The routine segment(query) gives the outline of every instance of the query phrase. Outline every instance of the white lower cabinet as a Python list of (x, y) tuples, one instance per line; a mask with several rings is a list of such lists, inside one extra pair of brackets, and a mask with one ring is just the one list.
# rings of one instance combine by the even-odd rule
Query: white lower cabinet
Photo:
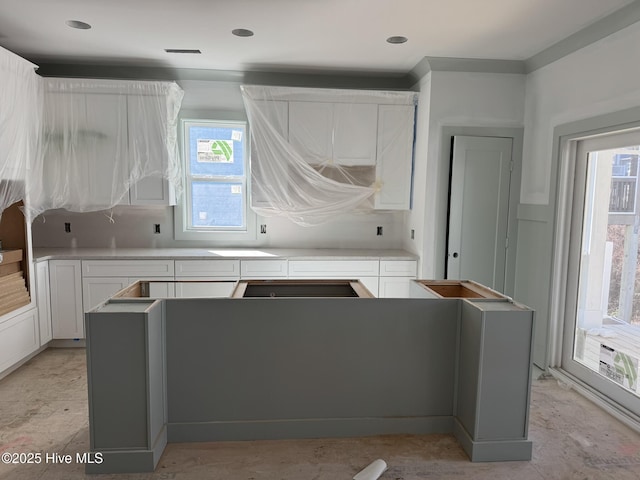
[(319, 279), (346, 278), (360, 281), (374, 296), (378, 296), (378, 288), (379, 260), (290, 260), (288, 263), (288, 277), (294, 279)]
[(185, 277), (223, 277), (231, 279), (238, 279), (240, 275), (240, 260), (236, 259), (223, 259), (219, 260), (175, 260), (175, 273), (176, 279), (181, 279)]
[(242, 279), (258, 279), (281, 278), (287, 278), (288, 274), (288, 264), (286, 259), (271, 259), (269, 260), (241, 260), (241, 270), (240, 274)]
[(206, 277), (192, 278), (186, 277), (175, 283), (175, 298), (208, 298), (229, 297), (237, 282), (220, 280), (216, 278)]
[(379, 285), (378, 298), (409, 298), (410, 283), (413, 278), (405, 277), (379, 277)]
[(176, 298), (213, 297), (229, 297), (237, 281), (240, 277), (240, 259), (215, 259), (213, 260), (176, 260), (175, 271), (176, 280), (175, 293)]
[(379, 298), (409, 298), (410, 281), (416, 278), (417, 270), (417, 262), (414, 260), (380, 260)]
[(173, 284), (162, 282), (164, 280), (174, 281), (174, 260), (82, 260), (82, 283), (84, 312), (90, 311), (119, 291), (138, 280), (147, 280), (160, 282), (153, 285), (154, 290), (153, 295), (165, 298), (174, 297)]
[(82, 281), (82, 287), (84, 312), (90, 311), (122, 289), (129, 285), (129, 277), (85, 277)]
[(16, 316), (3, 315), (0, 321), (0, 373), (16, 364), (39, 348), (39, 330), (37, 308), (32, 309)]
[(53, 339), (51, 316), (50, 292), (49, 265), (48, 261), (42, 261), (35, 264), (36, 282), (36, 299), (38, 311), (39, 337), (40, 346), (44, 345)]
[(79, 339), (84, 338), (84, 326), (81, 264), (81, 260), (50, 260), (49, 265), (49, 277), (50, 281), (52, 333), (54, 339)]

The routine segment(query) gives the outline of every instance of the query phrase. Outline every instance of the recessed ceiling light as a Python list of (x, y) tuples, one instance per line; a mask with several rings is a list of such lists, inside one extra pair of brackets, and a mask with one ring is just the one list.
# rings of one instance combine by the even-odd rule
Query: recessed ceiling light
[(400, 44), (408, 42), (408, 38), (404, 36), (392, 36), (386, 39), (386, 41), (391, 44)]
[(237, 28), (239, 29), (233, 29), (231, 33), (236, 36), (243, 37), (249, 37), (254, 35), (254, 32), (250, 30), (242, 28)]
[(75, 29), (90, 29), (93, 27), (89, 24), (81, 21), (75, 20), (68, 20), (64, 23), (68, 26)]

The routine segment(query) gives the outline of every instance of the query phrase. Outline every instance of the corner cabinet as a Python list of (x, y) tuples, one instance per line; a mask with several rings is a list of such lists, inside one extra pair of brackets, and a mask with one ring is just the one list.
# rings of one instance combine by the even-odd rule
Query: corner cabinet
[(82, 294), (81, 260), (50, 260), (49, 268), (52, 333), (54, 339), (84, 339), (84, 324)]

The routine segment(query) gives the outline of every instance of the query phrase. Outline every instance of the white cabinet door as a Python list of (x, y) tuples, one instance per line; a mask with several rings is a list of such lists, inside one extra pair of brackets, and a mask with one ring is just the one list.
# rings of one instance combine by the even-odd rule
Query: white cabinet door
[(77, 260), (51, 260), (49, 263), (51, 303), (52, 330), (54, 339), (77, 339), (84, 338), (84, 325), (82, 295), (81, 261)]
[(366, 276), (373, 276), (377, 277), (379, 273), (379, 260), (291, 260), (288, 262), (289, 268), (289, 278), (342, 278)]
[[(211, 281), (209, 278), (209, 281), (188, 281), (176, 282), (175, 287), (175, 298), (211, 298), (230, 297), (231, 294), (236, 284), (234, 281)], [(189, 280), (187, 277), (180, 280)]]
[(53, 337), (52, 330), (50, 296), (49, 265), (47, 261), (37, 262), (35, 267), (36, 277), (36, 297), (38, 313), (38, 317), (40, 341), (40, 346), (47, 344)]
[[(85, 186), (73, 185), (73, 188), (86, 188), (86, 193), (89, 197), (91, 205), (98, 206), (109, 206), (116, 202), (124, 204), (129, 204), (128, 191), (124, 190), (128, 177), (127, 115), (127, 100), (125, 95), (99, 94), (86, 94), (86, 125), (78, 131), (87, 134), (86, 147), (86, 155), (89, 171), (89, 181)], [(118, 199), (118, 193), (126, 195)]]
[(359, 280), (374, 296), (378, 296), (378, 288), (379, 260), (374, 260), (290, 260), (288, 263), (289, 278), (312, 279), (350, 279)]
[(0, 373), (14, 365), (38, 349), (39, 345), (38, 338), (37, 310), (35, 308), (13, 317), (7, 319), (0, 323)]
[(130, 192), (130, 204), (135, 205), (175, 205), (175, 195), (173, 187), (163, 175), (167, 168), (168, 160), (168, 153), (164, 139), (167, 127), (166, 123), (167, 119), (165, 103), (163, 97), (161, 103), (157, 96), (129, 95), (127, 99), (128, 129), (128, 146), (130, 161), (142, 166), (143, 171), (154, 173), (138, 181), (132, 188)]
[[(259, 100), (255, 102), (261, 114), (264, 115), (269, 123), (282, 138), (285, 143), (288, 139), (289, 121), (288, 101), (261, 101)], [(271, 206), (271, 202), (267, 200), (267, 196), (264, 192), (260, 185), (252, 181), (251, 186), (251, 205), (258, 207), (267, 207)], [(262, 178), (260, 158), (260, 152), (255, 146), (254, 137), (256, 131), (254, 130), (251, 136), (251, 167), (257, 178)]]
[(175, 275), (177, 280), (183, 277), (224, 277), (230, 279), (238, 279), (240, 276), (240, 260), (234, 259), (229, 259), (225, 260), (175, 260)]
[(417, 261), (413, 260), (380, 260), (380, 276), (395, 276), (415, 278), (417, 271)]
[(375, 209), (408, 210), (410, 206), (410, 198), (413, 140), (414, 107), (409, 105), (379, 105), (378, 110), (378, 134), (376, 172), (376, 180), (381, 185), (381, 189), (375, 197)]
[(100, 304), (108, 299), (116, 293), (129, 285), (129, 279), (126, 277), (91, 277), (82, 279), (82, 290), (84, 311), (87, 312), (92, 310)]
[(310, 164), (317, 164), (332, 158), (335, 163), (346, 166), (374, 166), (376, 162), (376, 142), (378, 115), (378, 105), (372, 104), (335, 103), (311, 102), (299, 102), (291, 101), (289, 105), (289, 141)]
[[(82, 95), (73, 95), (62, 93), (53, 93), (47, 92), (44, 96), (43, 119), (43, 154), (44, 158), (42, 175), (32, 175), (31, 181), (36, 183), (40, 188), (31, 188), (31, 201), (36, 205), (50, 206), (50, 199), (66, 199), (66, 205), (78, 205), (87, 197), (88, 167), (84, 161), (78, 166), (75, 157), (82, 154), (73, 142), (83, 142), (80, 138), (74, 140), (68, 132), (69, 128), (78, 128), (86, 123), (86, 97)], [(75, 186), (70, 190), (69, 182)]]
[(284, 140), (288, 140), (289, 124), (289, 106), (287, 101), (266, 101), (256, 100), (255, 104), (272, 127), (282, 136)]
[(289, 106), (289, 142), (309, 164), (315, 165), (332, 158), (333, 142), (333, 103), (290, 101)]
[(272, 278), (286, 278), (288, 274), (286, 259), (276, 259), (272, 260), (241, 260), (241, 278), (261, 279)]
[(379, 277), (379, 298), (409, 298), (410, 284), (413, 277), (401, 277), (396, 276), (392, 277)]
[(130, 277), (143, 278), (147, 277), (151, 278), (158, 277), (173, 277), (174, 273), (174, 260), (82, 260), (82, 271), (83, 277)]
[(376, 144), (378, 113), (378, 106), (374, 104), (365, 104), (335, 103), (334, 107), (333, 138), (333, 157), (336, 163), (345, 166), (376, 166)]

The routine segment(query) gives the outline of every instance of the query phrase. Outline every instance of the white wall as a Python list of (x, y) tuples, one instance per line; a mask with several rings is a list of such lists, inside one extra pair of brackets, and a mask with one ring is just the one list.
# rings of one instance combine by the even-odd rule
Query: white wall
[(442, 144), (442, 128), (450, 126), (479, 127), (522, 127), (524, 120), (525, 75), (518, 74), (469, 73), (464, 72), (431, 72), (428, 79), (422, 80), (425, 91), (421, 93), (420, 101), (426, 103), (423, 98), (428, 87), (429, 100), (426, 112), (420, 113), (417, 127), (416, 174), (414, 181), (414, 208), (409, 221), (410, 225), (422, 225), (422, 236), (416, 246), (422, 257), (422, 268), (418, 275), (422, 278), (442, 278), (444, 271), (445, 240), (448, 176), (448, 160), (441, 158)]
[(526, 85), (524, 153), (523, 164), (523, 182), (521, 188), (521, 203), (548, 204), (550, 192), (553, 132), (556, 126), (573, 121), (640, 105), (640, 23), (636, 23), (616, 33), (529, 74)]
[(554, 224), (556, 209), (554, 170), (557, 162), (552, 153), (554, 128), (567, 123), (640, 106), (640, 63), (638, 59), (640, 40), (640, 23), (636, 23), (620, 31), (554, 62), (527, 75), (525, 105), (525, 127), (521, 200), (519, 216), (515, 292), (514, 297), (536, 310), (536, 335), (534, 345), (534, 362), (544, 368), (549, 358), (550, 301), (552, 288)]
[[(256, 240), (241, 245), (237, 242), (213, 241), (182, 241), (173, 239), (173, 209), (169, 207), (115, 207), (112, 212), (74, 213), (58, 210), (45, 213), (33, 222), (34, 247), (59, 247), (150, 248), (200, 248), (215, 246), (245, 246), (305, 248), (402, 248), (401, 236), (404, 231), (404, 212), (384, 213), (365, 215), (347, 215), (330, 223), (314, 227), (301, 227), (285, 219), (278, 218), (258, 219), (259, 223), (267, 225), (267, 235), (258, 234)], [(64, 231), (64, 222), (71, 223), (71, 234)], [(161, 234), (154, 234), (154, 224), (161, 224)], [(383, 236), (376, 236), (376, 226), (383, 226)]]

